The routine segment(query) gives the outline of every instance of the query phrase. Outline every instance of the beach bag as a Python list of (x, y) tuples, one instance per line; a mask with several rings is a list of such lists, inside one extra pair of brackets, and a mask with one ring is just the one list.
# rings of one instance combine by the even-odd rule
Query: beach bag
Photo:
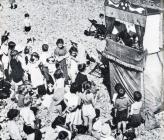
[(160, 126), (156, 119), (154, 114), (153, 111), (149, 110), (148, 109), (145, 113), (145, 128), (147, 131), (150, 130), (157, 128)]

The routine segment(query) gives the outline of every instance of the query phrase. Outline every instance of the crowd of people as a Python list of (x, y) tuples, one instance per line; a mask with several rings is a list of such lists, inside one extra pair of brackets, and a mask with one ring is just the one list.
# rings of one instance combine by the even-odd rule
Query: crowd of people
[[(100, 109), (95, 106), (98, 99), (98, 94), (100, 87), (99, 83), (90, 78), (88, 70), (90, 67), (91, 63), (102, 63), (102, 67), (99, 69), (103, 72), (107, 66), (103, 61), (98, 62), (86, 52), (82, 55), (77, 43), (72, 42), (72, 46), (68, 49), (62, 38), (56, 39), (56, 46), (52, 52), (49, 48), (49, 44), (41, 44), (42, 52), (36, 52), (28, 43), (34, 40), (34, 38), (27, 38), (27, 44), (22, 51), (18, 51), (16, 42), (10, 40), (10, 33), (6, 31), (1, 37), (0, 56), (0, 94), (1, 106), (5, 99), (9, 99), (17, 105), (10, 108), (6, 115), (7, 119), (3, 120), (7, 123), (7, 131), (8, 135), (6, 138), (1, 132), (0, 139), (5, 140), (42, 140), (40, 139), (49, 140), (61, 140), (80, 139), (80, 136), (85, 136), (84, 138), (90, 137), (102, 140), (114, 140), (118, 138), (132, 140), (136, 137), (135, 128), (141, 125), (144, 121), (141, 115), (142, 101), (142, 94), (138, 91), (134, 91), (134, 103), (131, 103), (123, 86), (119, 82), (115, 86), (116, 93), (111, 96), (111, 103), (113, 107), (111, 110), (111, 118), (102, 118)], [(30, 17), (29, 13), (26, 13), (24, 23), (24, 32), (27, 36), (32, 29), (30, 22)], [(52, 119), (46, 124), (43, 123), (44, 120), (38, 117), (43, 109), (48, 112), (46, 117), (52, 116)], [(3, 131), (3, 126), (0, 126), (0, 131)], [(111, 95), (110, 90), (108, 90), (109, 94)], [(106, 82), (105, 86), (109, 86)]]

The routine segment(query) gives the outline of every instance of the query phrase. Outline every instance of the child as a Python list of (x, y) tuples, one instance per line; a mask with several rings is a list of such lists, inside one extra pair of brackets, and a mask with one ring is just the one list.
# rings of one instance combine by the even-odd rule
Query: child
[(62, 39), (58, 39), (56, 43), (57, 46), (54, 52), (54, 54), (59, 64), (61, 69), (62, 69), (64, 76), (66, 84), (67, 82), (68, 84), (68, 78), (69, 80), (68, 74), (66, 60), (67, 56), (68, 58), (67, 54), (67, 50), (65, 46), (64, 45), (64, 40)]
[(31, 29), (31, 22), (29, 17), (31, 16), (27, 13), (23, 16), (25, 17), (24, 22), (24, 29), (25, 33), (28, 33)]
[(127, 96), (124, 96), (127, 94), (125, 94), (126, 92), (123, 86), (119, 83), (118, 82), (115, 86), (115, 89), (118, 94), (117, 98), (116, 99), (114, 107), (115, 109), (115, 115), (117, 122), (117, 130), (119, 131), (121, 130), (121, 126), (123, 126), (123, 133), (125, 133), (126, 129), (126, 124), (128, 116), (128, 111), (130, 104), (129, 100)]
[(83, 87), (84, 93), (82, 94), (79, 93), (79, 95), (81, 98), (83, 102), (82, 111), (84, 123), (84, 126), (89, 126), (89, 129), (88, 130), (90, 134), (92, 130), (92, 124), (93, 120), (96, 116), (96, 113), (94, 108), (95, 104), (94, 96), (91, 89), (92, 89), (92, 83), (88, 81), (87, 81), (83, 83)]
[(9, 2), (11, 5), (10, 9), (11, 8), (12, 9), (16, 9), (17, 7), (16, 1), (14, 0), (9, 0)]
[(9, 120), (7, 125), (9, 133), (11, 139), (18, 140), (22, 140), (19, 128), (17, 124), (16, 125), (16, 121), (15, 121), (19, 114), (20, 113), (19, 110), (15, 109), (10, 109), (7, 114), (7, 116)]
[(55, 92), (54, 96), (57, 97), (58, 96), (63, 97), (64, 93), (65, 82), (64, 84), (65, 80), (64, 75), (61, 69), (57, 69), (54, 74), (55, 82), (55, 89), (54, 94)]
[(69, 140), (68, 133), (69, 132), (64, 131), (60, 131), (57, 138), (55, 139), (58, 140)]
[(87, 75), (85, 73), (86, 68), (86, 64), (79, 64), (78, 67), (78, 71), (79, 71), (76, 77), (75, 82), (78, 86), (78, 92), (82, 92), (82, 84), (87, 81), (88, 81)]
[(71, 47), (69, 51), (70, 55), (69, 59), (68, 60), (68, 70), (69, 76), (71, 80), (72, 83), (75, 82), (75, 79), (78, 72), (78, 67), (77, 69), (78, 65), (78, 62), (76, 56), (77, 58), (77, 55), (78, 51), (76, 47)]
[[(65, 108), (61, 102), (62, 102), (65, 92), (64, 89), (64, 80), (62, 71), (59, 69), (58, 68), (55, 72), (54, 76), (55, 80), (55, 84), (52, 79), (50, 82), (49, 80), (47, 87), (48, 90), (47, 91), (48, 94), (52, 94), (53, 97), (51, 98), (53, 99), (51, 104), (50, 105), (50, 112), (57, 111), (58, 111), (59, 114), (61, 109), (62, 108), (64, 107)], [(48, 93), (49, 92), (51, 93)]]
[(104, 23), (105, 23), (104, 19), (105, 20), (104, 14), (100, 13), (99, 15), (100, 21), (100, 23), (98, 24), (105, 25)]
[(3, 59), (4, 55), (2, 51), (0, 49), (0, 99), (4, 99), (9, 97), (10, 93), (10, 83), (8, 83), (5, 79), (5, 74), (4, 63)]
[[(31, 79), (31, 83), (33, 87), (33, 88), (37, 89), (38, 87), (38, 94), (42, 94), (40, 95), (45, 94), (45, 91), (44, 82), (44, 78), (42, 74), (39, 66), (40, 62), (39, 61), (40, 57), (38, 53), (36, 52), (34, 52), (31, 54), (30, 63), (28, 66), (29, 72)], [(39, 93), (39, 91), (39, 90), (43, 90), (44, 91), (40, 91), (40, 92), (44, 92), (44, 93)]]
[(27, 139), (33, 140), (38, 139), (36, 140), (41, 140), (41, 136), (42, 137), (40, 130), (39, 132), (37, 125), (36, 127), (36, 119), (34, 113), (30, 108), (30, 103), (25, 101), (24, 104), (25, 105), (20, 111), (20, 115), (23, 119), (24, 123), (23, 127), (23, 131), (27, 134)]
[(56, 64), (55, 66), (56, 62), (55, 57), (51, 56), (46, 59), (47, 64), (46, 64), (48, 68), (49, 74), (51, 77), (51, 79), (52, 77), (55, 82), (55, 80), (53, 74), (55, 73), (56, 69)]
[(49, 73), (49, 69), (47, 63), (48, 65), (47, 61), (46, 61), (49, 56), (48, 52), (49, 46), (47, 44), (43, 44), (42, 47), (42, 52), (40, 60), (41, 60), (41, 67), (42, 73), (44, 76), (47, 82), (48, 81), (53, 78), (51, 76)]
[(32, 88), (30, 84), (25, 83), (23, 84), (18, 87), (18, 92), (17, 90), (18, 94), (16, 96), (17, 101), (18, 105), (18, 107), (21, 107), (19, 108), (24, 107), (24, 102), (27, 102), (32, 103), (32, 99), (31, 94)]
[(26, 92), (25, 91), (25, 86), (21, 85), (18, 87), (18, 98), (17, 96), (18, 100), (17, 98), (18, 102), (18, 107), (24, 107), (24, 100)]
[(25, 63), (27, 66), (30, 60), (30, 56), (32, 52), (32, 50), (31, 46), (26, 46), (24, 50), (25, 58)]
[(130, 114), (129, 119), (129, 126), (135, 128), (139, 126), (143, 121), (141, 114), (142, 100), (141, 102), (142, 96), (142, 95), (139, 91), (135, 91), (134, 94), (134, 101), (135, 101), (131, 106), (129, 116)]
[(53, 100), (54, 88), (53, 89), (54, 83), (53, 81), (48, 81), (47, 84), (47, 94), (43, 96), (43, 98), (42, 105), (48, 109), (49, 109), (50, 106)]
[[(12, 85), (14, 86), (14, 91), (17, 91), (18, 86), (22, 84), (23, 82), (24, 70), (23, 70), (21, 61), (19, 59), (19, 54), (21, 53), (16, 50), (12, 50), (14, 51), (11, 51), (11, 57), (10, 64), (11, 72), (10, 77), (12, 81)], [(13, 98), (14, 96), (14, 94), (16, 93), (12, 94)]]
[(8, 42), (9, 39), (9, 35), (10, 33), (6, 31), (5, 31), (3, 36), (2, 34), (1, 41), (1, 45), (6, 42)]
[(42, 47), (42, 51), (41, 58), (40, 59), (44, 66), (46, 66), (47, 62), (46, 59), (47, 61), (47, 57), (48, 59), (50, 55), (48, 51), (49, 51), (49, 47), (48, 44), (43, 44)]
[(51, 126), (52, 127), (47, 127), (45, 131), (43, 128), (43, 132), (45, 132), (45, 136), (44, 140), (55, 140), (61, 138), (59, 139), (63, 138), (61, 139), (68, 138), (70, 140), (71, 138), (71, 132), (66, 129), (63, 127), (61, 127), (65, 124), (63, 122), (65, 121), (62, 119), (57, 119), (60, 117), (56, 117)]
[(3, 53), (0, 49), (0, 99), (7, 98), (8, 97), (8, 93), (5, 93), (4, 90), (4, 65), (2, 61)]
[(78, 95), (76, 95), (77, 90), (77, 86), (76, 83), (72, 83), (70, 89), (70, 94), (69, 92), (64, 95), (64, 101), (67, 107), (66, 110), (66, 125), (69, 126), (69, 127), (71, 131), (75, 131), (77, 130), (77, 126), (80, 125), (82, 125), (81, 107), (80, 104), (81, 106), (81, 101)]

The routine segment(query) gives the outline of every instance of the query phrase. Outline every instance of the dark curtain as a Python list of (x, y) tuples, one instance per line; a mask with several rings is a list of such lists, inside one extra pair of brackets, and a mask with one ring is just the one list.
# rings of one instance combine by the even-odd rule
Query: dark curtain
[(138, 37), (139, 37), (139, 45), (140, 49), (144, 50), (143, 49), (143, 39), (145, 32), (145, 27), (143, 27), (139, 25), (135, 25), (136, 32)]
[(106, 28), (107, 30), (106, 35), (111, 34), (113, 30), (115, 21), (115, 18), (110, 17), (106, 16), (105, 18)]

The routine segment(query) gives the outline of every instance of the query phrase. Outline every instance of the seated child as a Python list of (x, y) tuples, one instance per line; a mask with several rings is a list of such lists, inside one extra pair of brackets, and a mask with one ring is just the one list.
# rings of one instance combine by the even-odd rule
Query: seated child
[(58, 134), (58, 135), (56, 139), (57, 140), (69, 140), (68, 133), (69, 132), (64, 131), (60, 131)]

